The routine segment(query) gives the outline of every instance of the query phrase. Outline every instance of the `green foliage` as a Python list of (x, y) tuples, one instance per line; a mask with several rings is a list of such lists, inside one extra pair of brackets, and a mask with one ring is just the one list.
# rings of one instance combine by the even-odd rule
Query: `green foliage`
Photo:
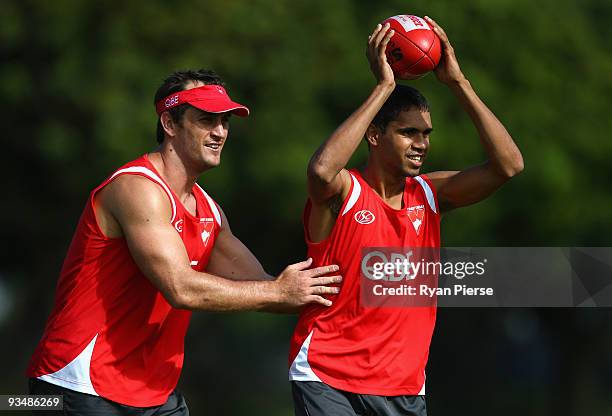
[[(7, 248), (3, 250), (0, 274), (7, 276), (24, 305), (44, 305), (34, 312), (22, 305), (8, 329), (28, 340), (28, 348), (19, 352), (20, 361), (9, 365), (11, 375), (19, 374), (40, 332), (63, 255), (88, 192), (113, 169), (156, 146), (153, 95), (164, 76), (179, 68), (213, 68), (225, 78), (232, 97), (252, 108), (252, 117), (232, 120), (231, 134), (220, 168), (202, 175), (201, 182), (224, 207), (234, 230), (274, 273), (305, 255), (300, 222), (305, 195), (305, 169), (311, 153), (366, 97), (374, 83), (364, 56), (365, 40), (375, 24), (388, 16), (403, 13), (433, 16), (447, 31), (465, 72), (483, 99), (503, 121), (523, 152), (527, 170), (484, 203), (451, 214), (444, 219), (443, 236), (447, 245), (609, 245), (612, 232), (609, 156), (611, 152), (612, 40), (612, 3), (604, 0), (563, 1), (489, 0), (420, 2), (390, 1), (380, 2), (332, 1), (226, 0), (140, 1), (110, 2), (9, 0), (2, 3), (0, 17), (0, 95), (3, 101), (5, 160), (2, 166), (7, 202), (0, 209)], [(291, 330), (291, 322), (266, 319), (230, 320), (215, 326), (221, 346), (237, 357), (243, 350), (240, 345), (253, 340), (260, 349), (261, 367), (242, 362), (249, 369), (234, 395), (233, 414), (249, 413), (249, 408), (260, 408), (264, 414), (287, 414), (290, 408), (284, 378), (284, 345)], [(448, 90), (430, 75), (413, 83), (430, 99), (435, 130), (427, 170), (459, 169), (481, 162), (484, 156), (474, 129)], [(197, 407), (204, 406), (198, 398), (198, 381), (188, 369), (186, 387)], [(273, 387), (248, 390), (262, 370), (271, 376)], [(191, 361), (189, 365), (209, 365), (213, 374), (222, 374), (223, 367), (207, 359)], [(362, 145), (352, 162), (354, 167), (364, 162), (367, 150)], [(256, 392), (277, 395), (280, 388), (279, 403), (266, 401)], [(196, 317), (200, 331), (213, 320)], [(194, 336), (193, 344), (216, 342), (212, 335), (204, 341)], [(217, 401), (210, 405), (219, 414), (227, 414)], [(245, 328), (257, 328), (259, 332), (235, 335)], [(36, 322), (23, 334), (20, 323)], [(226, 375), (225, 386), (230, 389), (234, 378)]]

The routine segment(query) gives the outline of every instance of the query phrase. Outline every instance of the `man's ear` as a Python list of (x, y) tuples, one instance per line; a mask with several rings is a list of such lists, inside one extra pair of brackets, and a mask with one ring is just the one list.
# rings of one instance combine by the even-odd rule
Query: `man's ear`
[(176, 124), (170, 115), (168, 111), (166, 111), (161, 114), (160, 119), (161, 124), (164, 131), (166, 135), (170, 137), (174, 137), (176, 134), (176, 129), (177, 125)]
[(380, 131), (374, 124), (370, 124), (367, 129), (365, 135), (366, 140), (370, 146), (378, 146), (380, 137), (381, 136)]

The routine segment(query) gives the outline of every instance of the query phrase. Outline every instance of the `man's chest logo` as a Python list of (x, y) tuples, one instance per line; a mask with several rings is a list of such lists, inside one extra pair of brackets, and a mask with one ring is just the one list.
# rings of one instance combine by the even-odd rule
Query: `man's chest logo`
[(424, 205), (419, 205), (417, 206), (413, 206), (407, 208), (408, 217), (412, 223), (416, 233), (418, 236), (424, 219), (425, 210), (424, 209)]
[(214, 225), (214, 220), (211, 218), (201, 218), (200, 221), (200, 226), (202, 230), (201, 232), (201, 236), (202, 242), (203, 242), (205, 247), (207, 246), (209, 239), (213, 231)]

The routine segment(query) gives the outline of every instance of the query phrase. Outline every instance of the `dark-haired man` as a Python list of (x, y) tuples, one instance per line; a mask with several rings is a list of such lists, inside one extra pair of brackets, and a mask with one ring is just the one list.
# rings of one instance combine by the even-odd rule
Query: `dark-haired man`
[[(337, 263), (344, 278), (340, 295), (331, 296), (335, 304), (328, 309), (310, 305), (304, 308), (292, 338), (289, 361), (296, 415), (409, 415), (426, 416), (425, 391), (425, 370), (436, 313), (435, 307), (371, 307), (362, 303), (364, 289), (360, 281), (363, 250), (369, 247), (440, 247), (439, 221), (441, 213), (477, 202), (488, 196), (523, 168), (522, 156), (506, 129), (478, 97), (461, 71), (445, 32), (432, 20), (428, 19), (443, 44), (443, 60), (435, 71), (438, 80), (448, 86), (473, 121), (488, 157), (486, 163), (461, 171), (435, 172), (425, 175), (419, 173), (428, 152), (432, 125), (427, 100), (414, 88), (396, 85), (392, 71), (385, 57), (385, 48), (394, 31), (378, 25), (368, 40), (367, 57), (378, 83), (368, 98), (321, 146), (312, 157), (308, 170), (309, 197), (304, 214), (304, 228), (309, 254), (316, 264)], [(346, 170), (345, 166), (364, 136), (369, 144), (369, 157), (364, 170)]]
[(276, 279), (270, 277), (250, 251), (233, 235), (223, 210), (195, 181), (201, 173), (219, 165), (222, 150), (227, 140), (230, 114), (246, 117), (250, 110), (231, 100), (220, 79), (213, 71), (179, 71), (168, 77), (154, 96), (159, 121), (157, 130), (159, 147), (118, 169), (90, 194), (61, 271), (54, 307), (28, 369), (31, 394), (63, 394), (64, 415), (188, 415), (184, 398), (174, 390), (182, 368), (184, 339), (192, 310), (230, 311), (235, 310), (287, 311), (311, 302), (330, 305), (321, 295), (336, 293), (338, 288), (326, 286), (340, 280), (339, 276), (328, 276), (338, 268), (334, 265), (309, 269), (310, 260), (288, 266)]

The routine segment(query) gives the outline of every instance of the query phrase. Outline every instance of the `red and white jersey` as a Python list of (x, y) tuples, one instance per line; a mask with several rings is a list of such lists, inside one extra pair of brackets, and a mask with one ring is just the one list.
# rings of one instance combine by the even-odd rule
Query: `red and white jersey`
[(54, 307), (46, 325), (43, 336), (32, 357), (26, 375), (76, 391), (99, 396), (126, 405), (138, 407), (158, 406), (164, 403), (177, 384), (183, 364), (185, 335), (192, 311), (173, 308), (154, 285), (146, 278), (134, 262), (124, 238), (107, 238), (98, 227), (93, 204), (95, 194), (120, 175), (136, 175), (144, 177), (158, 184), (167, 194), (172, 206), (170, 221), (183, 241), (193, 269), (204, 271), (221, 226), (220, 210), (214, 201), (196, 184), (192, 191), (196, 199), (197, 211), (195, 217), (189, 213), (145, 155), (120, 168), (91, 193), (79, 222), (64, 263), (58, 283)]
[(321, 381), (337, 389), (362, 394), (392, 396), (425, 394), (425, 370), (436, 317), (436, 307), (364, 307), (361, 301), (360, 266), (363, 247), (439, 247), (440, 241), (439, 224), (440, 218), (435, 191), (429, 179), (424, 175), (406, 178), (402, 209), (393, 209), (367, 184), (358, 171), (351, 170), (352, 187), (343, 204), (330, 235), (323, 241), (315, 243), (310, 240), (308, 230), (311, 202), (307, 202), (304, 214), (304, 225), (309, 257), (313, 258), (313, 267), (337, 263), (343, 278), (339, 294), (327, 297), (334, 302), (330, 308), (311, 304), (302, 311), (291, 341), (289, 363), (289, 379), (296, 381)]

